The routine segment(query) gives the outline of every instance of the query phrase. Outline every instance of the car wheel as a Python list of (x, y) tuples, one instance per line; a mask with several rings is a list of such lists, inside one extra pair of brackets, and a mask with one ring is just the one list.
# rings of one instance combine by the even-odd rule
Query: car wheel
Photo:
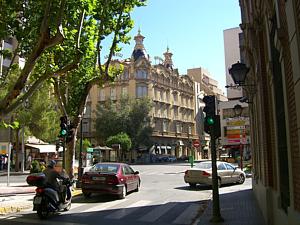
[(240, 173), (238, 183), (241, 184), (243, 184), (245, 181), (245, 177), (242, 173), (241, 175)]
[(127, 189), (125, 185), (124, 185), (122, 189), (122, 193), (119, 195), (119, 199), (124, 199), (127, 193)]
[(196, 183), (189, 183), (189, 185), (191, 188), (195, 188), (196, 187)]
[(137, 193), (140, 189), (140, 181), (138, 181), (137, 184), (137, 186), (135, 190)]
[(89, 192), (85, 192), (87, 191), (82, 190), (82, 192), (85, 198), (89, 198), (91, 195), (91, 193)]

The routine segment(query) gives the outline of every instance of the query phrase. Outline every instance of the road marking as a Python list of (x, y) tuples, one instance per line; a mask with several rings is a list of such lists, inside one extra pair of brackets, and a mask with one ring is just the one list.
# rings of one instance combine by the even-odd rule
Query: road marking
[(161, 205), (157, 207), (156, 207), (151, 211), (139, 219), (139, 221), (149, 222), (153, 222), (155, 221), (164, 214), (176, 205), (177, 203), (172, 202), (167, 204), (166, 205), (166, 202)]
[[(123, 203), (128, 200), (126, 199), (121, 199), (123, 200), (119, 200), (108, 202), (101, 204), (97, 204), (97, 205), (87, 209), (79, 212), (80, 213), (91, 212), (95, 212), (104, 210)], [(87, 213), (85, 214), (79, 215), (82, 216), (89, 216), (91, 215)]]
[(181, 225), (190, 224), (192, 223), (192, 219), (194, 219), (197, 215), (199, 207), (199, 204), (198, 204), (193, 203), (182, 212), (173, 222), (173, 224), (179, 224)]
[(112, 213), (106, 216), (105, 218), (112, 219), (120, 219), (130, 214), (144, 206), (145, 206), (152, 202), (153, 201), (142, 200), (137, 202), (136, 202), (130, 205), (126, 206), (126, 208), (120, 209), (115, 212)]

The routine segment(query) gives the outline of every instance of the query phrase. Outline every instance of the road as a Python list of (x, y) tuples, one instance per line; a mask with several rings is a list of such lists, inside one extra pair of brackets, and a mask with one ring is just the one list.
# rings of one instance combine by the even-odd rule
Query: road
[[(92, 195), (91, 199), (86, 199), (82, 196), (74, 197), (71, 210), (68, 212), (63, 212), (57, 215), (51, 216), (48, 220), (44, 221), (39, 220), (35, 213), (31, 211), (22, 212), (0, 219), (0, 224), (28, 224), (83, 225), (95, 224), (126, 225), (146, 225), (150, 224), (161, 225), (174, 224), (187, 225), (192, 224), (199, 214), (207, 204), (211, 196), (211, 187), (199, 186), (196, 188), (192, 189), (183, 181), (184, 171), (190, 166), (186, 163), (174, 163), (163, 165), (132, 165), (133, 169), (139, 171), (141, 176), (142, 184), (140, 191), (128, 194), (125, 199), (119, 200), (112, 197), (97, 195)], [(222, 188), (223, 192), (230, 191), (234, 191), (250, 184), (248, 178), (244, 185), (233, 185)]]

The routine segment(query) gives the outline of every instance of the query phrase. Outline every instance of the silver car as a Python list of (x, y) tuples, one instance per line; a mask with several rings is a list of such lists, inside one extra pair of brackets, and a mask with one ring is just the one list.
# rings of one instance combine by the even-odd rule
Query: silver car
[[(185, 171), (184, 180), (187, 183), (192, 187), (195, 187), (197, 184), (201, 184), (212, 185), (212, 166), (211, 161), (205, 161), (199, 163), (195, 165), (196, 166)], [(246, 175), (245, 174), (242, 170), (229, 163), (220, 161), (217, 161), (218, 184), (220, 187), (222, 184), (235, 183), (243, 184), (245, 180)]]

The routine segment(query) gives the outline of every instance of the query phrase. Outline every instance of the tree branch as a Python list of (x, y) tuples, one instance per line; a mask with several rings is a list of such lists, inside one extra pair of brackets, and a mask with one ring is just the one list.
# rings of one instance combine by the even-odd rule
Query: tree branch
[(121, 20), (126, 3), (125, 2), (127, 1), (123, 1), (123, 4), (121, 8), (120, 8), (118, 20), (117, 19), (116, 29), (114, 35), (113, 41), (111, 46), (109, 55), (107, 60), (105, 64), (105, 76), (107, 77), (106, 79), (108, 80), (108, 71), (109, 65), (111, 61), (112, 57), (114, 53), (115, 48), (117, 44), (117, 37), (119, 32), (121, 28), (120, 26)]

